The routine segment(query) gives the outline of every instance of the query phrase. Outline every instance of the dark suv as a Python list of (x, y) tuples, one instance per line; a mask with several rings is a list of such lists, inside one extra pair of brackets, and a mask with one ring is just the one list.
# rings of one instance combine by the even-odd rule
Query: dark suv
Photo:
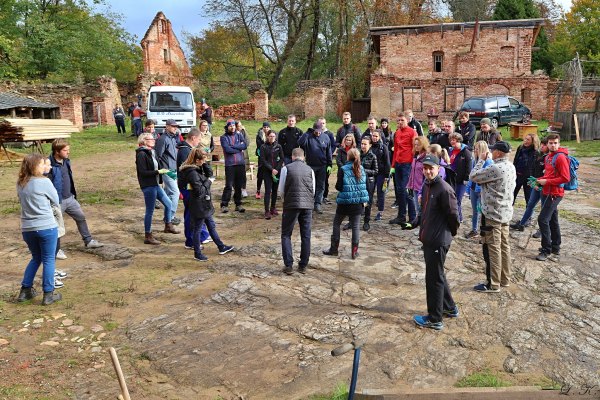
[[(479, 96), (467, 98), (459, 110), (468, 112), (470, 117), (470, 121), (479, 126), (481, 118), (490, 118), (493, 127), (496, 128), (501, 125), (506, 125), (512, 122), (520, 122), (524, 119), (532, 118), (530, 109), (512, 97), (504, 95), (493, 95), (489, 96)], [(458, 114), (458, 112), (455, 116), (455, 120)]]

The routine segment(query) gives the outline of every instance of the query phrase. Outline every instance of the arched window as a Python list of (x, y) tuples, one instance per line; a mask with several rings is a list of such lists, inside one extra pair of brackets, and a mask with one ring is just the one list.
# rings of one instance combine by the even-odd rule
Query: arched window
[(435, 51), (437, 52), (433, 52), (432, 57), (433, 55), (433, 72), (437, 73), (441, 73), (443, 70), (443, 60), (444, 56), (443, 52), (439, 51)]

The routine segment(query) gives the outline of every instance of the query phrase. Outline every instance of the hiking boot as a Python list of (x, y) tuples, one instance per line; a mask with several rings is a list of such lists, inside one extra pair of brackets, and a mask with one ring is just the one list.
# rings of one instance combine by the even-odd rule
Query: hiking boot
[(541, 231), (539, 229), (531, 236), (536, 239), (542, 238), (541, 237)]
[(547, 260), (549, 255), (548, 253), (544, 251), (540, 251), (540, 252), (537, 257), (536, 255), (536, 260), (541, 261), (545, 261)]
[(219, 250), (219, 254), (222, 255), (227, 254), (229, 252), (234, 250), (234, 248), (233, 246), (229, 246), (225, 245), (220, 249)]
[(152, 233), (151, 232), (149, 233), (145, 233), (145, 237), (144, 244), (156, 245), (160, 245), (161, 242), (160, 242), (154, 238)]
[(477, 285), (473, 288), (473, 289), (478, 292), (487, 293), (496, 293), (500, 292), (500, 289), (498, 288), (494, 288), (491, 286), (486, 285), (488, 284), (482, 283)]
[(324, 250), (321, 252), (325, 255), (334, 256), (338, 256), (339, 240), (340, 239), (336, 240), (335, 241), (333, 236), (331, 236), (331, 240), (330, 247), (328, 250)]
[(422, 316), (418, 315), (413, 317), (413, 319), (416, 325), (420, 328), (428, 328), (436, 330), (442, 330), (443, 328), (443, 322), (432, 322), (429, 316)]
[(194, 259), (197, 261), (202, 262), (208, 261), (208, 258), (204, 255), (201, 253), (197, 253), (194, 255)]
[(62, 279), (67, 277), (68, 275), (65, 271), (61, 270), (55, 270), (55, 275), (54, 273), (55, 278), (57, 278)]
[(181, 223), (181, 219), (175, 216), (174, 215), (171, 221), (172, 224), (175, 225), (179, 225)]
[(61, 300), (63, 296), (59, 293), (51, 292), (44, 292), (43, 296), (42, 305), (49, 305)]
[(404, 218), (397, 217), (389, 221), (389, 224), (397, 224), (399, 225), (404, 224), (406, 223)]
[(101, 243), (94, 239), (92, 239), (87, 243), (86, 242), (85, 247), (88, 248), (100, 248), (104, 246), (105, 245)]
[(262, 197), (260, 191), (257, 191), (255, 195), (255, 199), (261, 199)]
[(370, 226), (369, 222), (364, 222), (363, 227), (363, 231), (369, 232), (368, 231), (370, 230)]
[(524, 229), (525, 227), (519, 223), (513, 223), (515, 224), (510, 224), (509, 227), (512, 230), (520, 231), (520, 232), (524, 231)]
[(293, 275), (293, 268), (291, 266), (287, 266), (281, 271), (284, 273), (288, 275)]
[(33, 299), (37, 294), (36, 290), (32, 287), (22, 287), (18, 296), (17, 299), (18, 302), (22, 302)]
[(54, 282), (54, 286), (55, 290), (57, 288), (62, 288), (64, 285), (64, 283), (60, 280), (55, 277)]
[(179, 233), (181, 232), (177, 230), (172, 223), (165, 223), (164, 233), (180, 234)]
[(457, 318), (459, 315), (459, 310), (457, 306), (455, 305), (453, 309), (449, 310), (443, 310), (443, 316), (449, 318)]
[(63, 250), (61, 249), (60, 248), (56, 254), (55, 258), (59, 260), (63, 260), (67, 259), (67, 257)]
[(354, 243), (352, 244), (351, 257), (353, 260), (357, 258), (359, 254), (358, 251), (358, 243)]
[(467, 239), (471, 239), (479, 237), (479, 233), (477, 231), (473, 230), (470, 231), (470, 232), (465, 235), (466, 240)]
[(237, 212), (241, 213), (245, 213), (245, 209), (240, 205), (236, 205), (235, 210)]
[(224, 213), (228, 213), (229, 211), (228, 207), (226, 206), (221, 206), (221, 212)]
[(298, 268), (298, 272), (302, 274), (306, 274), (306, 266), (299, 266)]
[(315, 204), (314, 208), (315, 209), (313, 210), (319, 214), (323, 214), (322, 208), (320, 204)]
[(351, 229), (351, 223), (350, 222), (346, 223), (344, 226), (343, 224), (342, 230), (346, 231), (347, 230)]
[(276, 216), (280, 214), (279, 213), (277, 209), (276, 208), (272, 208), (270, 211), (270, 212), (272, 216)]
[(272, 216), (270, 211), (265, 211), (264, 216), (264, 217), (266, 220), (270, 220)]
[(377, 221), (381, 221), (382, 219), (383, 214), (382, 212), (378, 212), (376, 215), (374, 220)]

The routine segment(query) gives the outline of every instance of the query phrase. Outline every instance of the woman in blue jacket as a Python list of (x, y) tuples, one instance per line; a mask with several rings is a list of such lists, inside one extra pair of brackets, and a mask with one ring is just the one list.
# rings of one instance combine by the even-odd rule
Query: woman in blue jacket
[(337, 205), (336, 211), (333, 222), (333, 230), (331, 238), (331, 247), (327, 250), (323, 251), (323, 254), (337, 256), (340, 238), (340, 225), (348, 215), (352, 229), (352, 248), (351, 255), (353, 260), (358, 256), (359, 234), (359, 226), (361, 214), (365, 203), (369, 203), (369, 196), (366, 184), (366, 174), (364, 169), (361, 164), (359, 149), (353, 148), (348, 151), (346, 163), (338, 170), (337, 176), (336, 189), (338, 193), (336, 201)]
[[(466, 236), (467, 239), (477, 238), (479, 235), (479, 223), (481, 211), (481, 198), (480, 200), (481, 192), (481, 186), (473, 182), (469, 181), (467, 185), (467, 192), (470, 198), (472, 209), (472, 229)], [(478, 160), (479, 154), (489, 153), (488, 143), (482, 140), (475, 143), (473, 157), (473, 167)], [(487, 167), (493, 163), (492, 159), (488, 158), (484, 163), (483, 168)]]

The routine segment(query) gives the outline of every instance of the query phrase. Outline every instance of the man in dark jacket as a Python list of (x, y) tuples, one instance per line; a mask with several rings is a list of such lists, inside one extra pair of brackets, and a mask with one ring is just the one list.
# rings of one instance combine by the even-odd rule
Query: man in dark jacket
[(378, 167), (377, 156), (372, 151), (372, 138), (369, 136), (364, 136), (361, 141), (361, 151), (360, 155), (361, 159), (361, 165), (363, 166), (366, 176), (366, 183), (369, 196), (369, 201), (364, 211), (364, 216), (363, 231), (370, 231), (370, 219), (373, 200), (373, 196), (375, 188), (375, 180), (378, 174)]
[[(330, 141), (330, 147), (332, 155), (332, 160), (334, 157), (333, 155), (337, 148), (335, 141), (335, 138), (332, 132), (327, 129), (326, 124), (326, 120), (323, 116), (317, 120), (321, 124), (322, 130), (322, 134), (327, 136)], [(323, 204), (328, 204), (331, 202), (327, 199), (329, 192), (329, 182), (330, 172), (327, 172), (327, 176), (325, 182), (325, 189), (323, 195)]]
[(360, 129), (357, 125), (353, 124), (351, 120), (351, 116), (350, 112), (343, 112), (342, 117), (343, 124), (338, 130), (336, 136), (336, 143), (338, 147), (341, 145), (344, 139), (347, 134), (353, 134), (357, 145), (361, 142), (360, 141), (362, 135)]
[[(156, 157), (159, 165), (159, 169), (168, 169), (173, 172), (177, 172), (177, 147), (179, 138), (178, 133), (179, 124), (174, 120), (169, 118), (166, 122), (165, 132), (156, 140), (155, 151)], [(179, 191), (176, 177), (175, 179), (165, 174), (163, 178), (164, 191), (172, 202), (172, 223), (177, 226), (180, 222), (180, 219), (175, 217), (178, 205), (180, 192)]]
[(242, 197), (242, 188), (244, 184), (246, 175), (245, 166), (245, 159), (243, 151), (247, 149), (248, 144), (245, 139), (242, 133), (235, 131), (235, 121), (229, 120), (225, 126), (225, 133), (220, 139), (221, 144), (224, 154), (226, 180), (222, 195), (221, 204), (221, 212), (225, 213), (229, 212), (228, 205), (231, 198), (232, 190), (234, 193), (235, 210), (241, 213), (246, 212), (241, 203)]
[(414, 114), (412, 110), (407, 110), (403, 113), (407, 116), (408, 126), (415, 130), (417, 132), (418, 136), (423, 136), (423, 130), (422, 126), (420, 122), (414, 118)]
[(113, 110), (113, 116), (119, 134), (121, 133), (126, 134), (125, 121), (125, 113), (122, 107), (118, 105), (117, 104)]
[(325, 188), (325, 182), (327, 178), (327, 172), (331, 173), (332, 163), (332, 157), (331, 144), (328, 136), (322, 133), (322, 125), (317, 121), (311, 128), (298, 139), (298, 144), (304, 151), (307, 165), (311, 167), (314, 173), (316, 181), (316, 188), (314, 202), (314, 209), (317, 213), (322, 214), (322, 201)]
[(438, 144), (444, 149), (448, 150), (450, 146), (449, 138), (449, 134), (454, 132), (454, 125), (452, 121), (441, 120), (441, 129), (436, 129), (435, 122), (433, 124), (433, 131), (431, 127), (429, 129), (429, 138), (430, 144)]
[(456, 132), (461, 134), (463, 138), (463, 143), (469, 147), (469, 150), (473, 150), (474, 143), (476, 134), (476, 128), (474, 124), (469, 121), (469, 116), (468, 112), (463, 111), (459, 113), (459, 124), (456, 128)]
[(296, 116), (292, 114), (287, 117), (287, 127), (279, 131), (277, 142), (282, 146), (284, 154), (284, 161), (286, 165), (291, 162), (292, 149), (299, 147), (297, 142), (300, 137), (304, 133), (300, 129), (296, 127)]
[(413, 318), (417, 326), (439, 330), (443, 328), (442, 317), (458, 318), (459, 311), (452, 297), (444, 270), (444, 263), (453, 238), (457, 233), (459, 226), (458, 209), (454, 190), (439, 176), (439, 159), (432, 155), (427, 155), (423, 160), (423, 172), (425, 179), (422, 196), (422, 205), (421, 212), (417, 219), (402, 229), (411, 229), (420, 225), (419, 239), (423, 244), (424, 257), (426, 266), (426, 291), (428, 315), (418, 315)]
[(480, 122), (480, 131), (474, 142), (482, 140), (487, 142), (488, 146), (492, 146), (498, 141), (502, 140), (501, 134), (495, 129), (492, 126), (491, 120), (488, 118), (482, 118)]
[(311, 227), (315, 188), (315, 178), (313, 170), (304, 163), (304, 151), (300, 148), (295, 148), (292, 153), (292, 162), (283, 167), (280, 174), (280, 180), (278, 190), (283, 199), (283, 209), (281, 231), (281, 240), (283, 261), (285, 266), (283, 272), (289, 275), (293, 274), (293, 255), (291, 237), (296, 220), (299, 221), (301, 242), (300, 260), (298, 266), (298, 272), (305, 274), (310, 255)]

